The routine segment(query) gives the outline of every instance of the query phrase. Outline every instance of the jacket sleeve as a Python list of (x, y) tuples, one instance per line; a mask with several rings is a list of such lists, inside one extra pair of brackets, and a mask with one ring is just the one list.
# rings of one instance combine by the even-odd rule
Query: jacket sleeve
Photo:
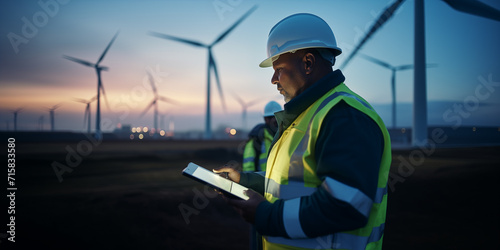
[(257, 209), (256, 228), (263, 235), (297, 238), (315, 237), (342, 231), (357, 229), (366, 225), (370, 209), (376, 193), (379, 168), (383, 150), (384, 140), (379, 127), (371, 118), (342, 101), (331, 109), (323, 121), (315, 147), (316, 174), (323, 182), (313, 194), (289, 200), (279, 200), (272, 204), (264, 201)]
[(248, 172), (244, 173), (241, 173), (240, 178), (240, 182), (238, 183), (246, 187), (254, 190), (262, 195), (264, 194), (264, 186), (265, 176), (264, 172)]

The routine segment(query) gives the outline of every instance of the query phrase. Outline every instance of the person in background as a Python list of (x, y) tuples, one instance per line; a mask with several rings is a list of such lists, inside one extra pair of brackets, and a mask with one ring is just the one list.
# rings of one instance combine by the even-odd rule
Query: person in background
[(248, 140), (245, 145), (243, 155), (243, 171), (247, 172), (248, 171), (255, 172), (266, 171), (266, 167), (268, 152), (277, 130), (277, 122), (274, 113), (282, 110), (281, 105), (275, 101), (270, 101), (265, 105), (263, 118), (265, 122), (257, 125), (250, 131)]

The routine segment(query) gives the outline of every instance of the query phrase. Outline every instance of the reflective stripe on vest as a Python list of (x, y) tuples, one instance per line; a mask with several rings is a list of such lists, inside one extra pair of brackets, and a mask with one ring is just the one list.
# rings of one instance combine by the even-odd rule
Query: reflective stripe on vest
[[(265, 196), (271, 203), (280, 198), (284, 200), (283, 220), (286, 232), (292, 239), (277, 237), (264, 237), (265, 249), (282, 249), (278, 243), (291, 247), (318, 249), (381, 249), (385, 220), (385, 214), (387, 198), (387, 181), (391, 158), (390, 151), (390, 141), (387, 130), (381, 119), (369, 104), (351, 91), (343, 83), (327, 94), (301, 114), (288, 129), (284, 131), (281, 137), (273, 148), (268, 158), (265, 189)], [(376, 194), (373, 201), (363, 193), (357, 189), (344, 184), (332, 178), (327, 177), (324, 181), (320, 181), (316, 175), (311, 146), (315, 141), (318, 132), (312, 134), (311, 127), (320, 127), (322, 120), (328, 111), (340, 100), (344, 100), (348, 104), (369, 116), (378, 124), (384, 136), (385, 145), (379, 172), (379, 179)], [(334, 198), (348, 203), (362, 214), (368, 218), (368, 224), (363, 228), (347, 232), (342, 232), (315, 238), (307, 238), (300, 224), (299, 218), (300, 204), (300, 197), (310, 195), (316, 191), (320, 186)], [(284, 159), (288, 153), (289, 163)]]
[[(265, 128), (263, 128), (264, 132), (263, 135), (264, 137), (261, 144), (260, 152), (255, 152), (253, 145), (255, 139), (251, 139), (245, 146), (243, 156), (243, 171), (265, 171), (266, 169), (268, 153), (269, 149), (274, 138), (269, 131)], [(258, 164), (256, 167), (255, 162), (258, 156)]]
[(246, 143), (243, 154), (243, 171), (257, 171), (255, 164), (255, 159), (257, 156), (255, 151), (253, 147), (254, 139), (251, 139)]

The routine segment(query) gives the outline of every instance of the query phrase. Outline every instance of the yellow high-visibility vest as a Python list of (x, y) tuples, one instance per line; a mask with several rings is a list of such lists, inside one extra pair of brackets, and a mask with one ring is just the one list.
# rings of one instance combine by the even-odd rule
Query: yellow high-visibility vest
[[(391, 158), (391, 150), (389, 134), (382, 120), (371, 106), (362, 98), (342, 83), (331, 90), (299, 115), (296, 119), (282, 134), (271, 150), (268, 158), (267, 165), (265, 188), (265, 198), (272, 203), (279, 199), (284, 199), (283, 220), (287, 233), (292, 239), (280, 237), (273, 237), (265, 236), (263, 240), (264, 249), (381, 249), (386, 216), (387, 196), (387, 184)], [(331, 108), (341, 100), (370, 117), (379, 126), (384, 138), (384, 148), (380, 164), (376, 196), (374, 201), (357, 189), (328, 177), (322, 182), (317, 175), (314, 154), (316, 142), (322, 122)], [(362, 228), (350, 231), (340, 232), (315, 238), (307, 238), (301, 228), (299, 219), (300, 197), (310, 195), (316, 191), (320, 185), (334, 197), (347, 202), (368, 218), (367, 224)]]
[[(260, 151), (258, 155), (253, 146), (255, 139), (251, 139), (246, 143), (243, 154), (243, 171), (254, 171), (252, 172), (258, 171), (258, 172), (262, 171), (266, 171), (267, 159), (269, 150), (274, 137), (264, 126), (264, 134), (263, 132), (264, 137), (261, 144)], [(255, 163), (258, 156), (258, 164), (257, 167)]]

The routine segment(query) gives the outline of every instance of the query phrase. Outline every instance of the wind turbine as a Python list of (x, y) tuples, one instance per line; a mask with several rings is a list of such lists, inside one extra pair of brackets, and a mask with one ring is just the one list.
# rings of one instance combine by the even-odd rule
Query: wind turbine
[(55, 128), (55, 110), (61, 106), (63, 104), (57, 104), (55, 105), (51, 108), (47, 108), (47, 109), (49, 112), (50, 117), (51, 131), (53, 132)]
[(14, 131), (17, 131), (17, 118), (18, 114), (22, 109), (23, 111), (23, 108), (19, 108), (13, 111), (14, 119)]
[[(425, 45), (425, 31), (424, 8), (424, 0), (415, 0), (414, 9), (414, 69), (413, 114), (412, 137), (412, 146), (424, 146), (427, 142), (427, 107), (426, 84), (426, 68)], [(462, 12), (498, 21), (500, 21), (500, 11), (476, 0), (442, 0), (454, 9)], [(340, 68), (344, 68), (366, 42), (385, 22), (391, 18), (394, 13), (405, 0), (397, 0), (384, 10), (377, 20), (371, 27), (365, 36), (343, 63)]]
[(87, 127), (89, 135), (91, 132), (91, 113), (90, 104), (94, 101), (96, 100), (97, 96), (94, 96), (94, 97), (88, 100), (83, 99), (79, 98), (74, 98), (74, 101), (86, 104), (86, 106), (84, 114), (84, 119), (83, 123), (85, 127), (85, 123), (88, 122)]
[(153, 76), (151, 75), (149, 71), (147, 71), (148, 78), (153, 91), (154, 97), (152, 101), (141, 114), (140, 117), (143, 117), (145, 113), (147, 113), (151, 107), (154, 107), (154, 125), (155, 133), (158, 133), (158, 101), (162, 101), (167, 103), (176, 104), (177, 104), (177, 102), (169, 98), (162, 96), (158, 95), (158, 93)]
[(96, 139), (100, 140), (102, 138), (102, 134), (100, 126), (100, 118), (101, 114), (100, 109), (100, 96), (101, 90), (105, 98), (105, 93), (101, 78), (101, 72), (102, 70), (106, 71), (110, 68), (103, 66), (98, 65), (104, 58), (104, 57), (115, 40), (119, 33), (119, 30), (114, 36), (101, 55), (95, 64), (87, 61), (72, 57), (64, 55), (64, 58), (86, 66), (94, 68), (96, 70), (98, 82), (97, 87), (97, 99), (96, 118), (95, 135)]
[(221, 41), (238, 25), (254, 11), (258, 6), (254, 6), (248, 11), (229, 28), (215, 39), (215, 41), (210, 44), (205, 44), (197, 41), (180, 38), (160, 33), (154, 32), (149, 32), (150, 35), (158, 37), (164, 39), (176, 41), (188, 44), (193, 46), (207, 48), (208, 52), (207, 82), (206, 114), (205, 129), (205, 139), (212, 139), (211, 122), (211, 115), (210, 98), (211, 94), (210, 89), (211, 73), (213, 69), (219, 93), (224, 110), (225, 110), (225, 103), (219, 77), (215, 60), (212, 51), (212, 47)]
[[(379, 65), (392, 71), (391, 79), (392, 111), (392, 128), (396, 128), (396, 90), (395, 78), (397, 70), (398, 71), (402, 71), (406, 70), (413, 69), (413, 64), (402, 65), (396, 66), (391, 65), (388, 63), (361, 53), (360, 56), (367, 60)], [(434, 67), (437, 65), (435, 64), (427, 64), (427, 67)]]
[(247, 102), (243, 101), (239, 96), (234, 93), (232, 93), (233, 96), (241, 106), (242, 108), (242, 121), (243, 129), (246, 129), (247, 127), (247, 109), (252, 106), (256, 104), (262, 100), (262, 98), (260, 98)]

